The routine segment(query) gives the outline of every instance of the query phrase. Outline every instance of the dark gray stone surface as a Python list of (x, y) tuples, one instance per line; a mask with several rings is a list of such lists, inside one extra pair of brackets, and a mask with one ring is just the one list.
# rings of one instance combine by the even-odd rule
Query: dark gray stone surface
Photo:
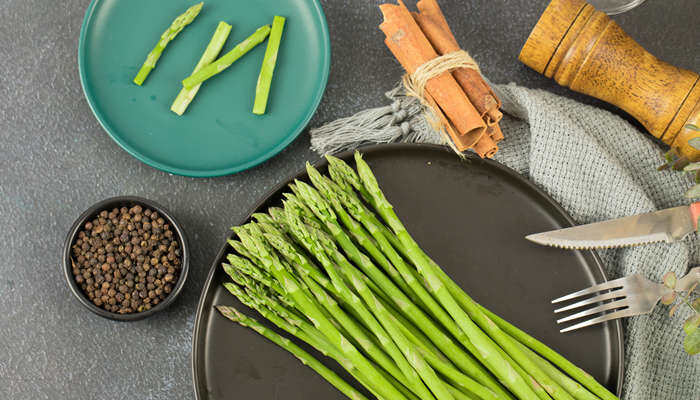
[[(125, 153), (105, 134), (89, 110), (80, 87), (77, 66), (78, 36), (87, 0), (0, 0), (0, 177), (0, 399), (91, 399), (112, 398), (145, 399), (191, 399), (190, 343), (196, 303), (209, 267), (230, 225), (237, 222), (267, 190), (317, 156), (308, 150), (308, 133), (303, 134), (281, 154), (254, 169), (233, 176), (211, 179), (196, 179), (173, 176), (148, 167)], [(179, 300), (165, 312), (140, 322), (122, 323), (105, 320), (85, 310), (71, 295), (61, 272), (61, 253), (64, 237), (74, 219), (89, 205), (106, 197), (124, 194), (138, 195), (158, 201), (170, 209), (185, 226), (193, 252), (190, 278)], [(311, 127), (368, 107), (384, 104), (383, 93), (397, 82), (402, 72), (383, 45), (381, 33), (375, 27), (381, 22), (375, 1), (324, 0), (324, 7), (331, 32), (333, 60), (329, 85)], [(495, 82), (509, 82), (551, 90), (596, 105), (602, 103), (571, 93), (520, 64), (516, 56), (547, 0), (440, 0), (461, 43), (478, 59), (484, 72)], [(649, 0), (639, 8), (615, 18), (627, 32), (656, 56), (680, 67), (700, 70), (699, 2), (695, 0)]]

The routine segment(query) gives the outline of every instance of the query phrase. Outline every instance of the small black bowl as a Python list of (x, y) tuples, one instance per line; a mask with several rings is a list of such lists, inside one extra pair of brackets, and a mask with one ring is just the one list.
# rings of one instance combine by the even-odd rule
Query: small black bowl
[[(81, 214), (72, 226), (65, 241), (63, 259), (64, 275), (71, 290), (79, 302), (91, 311), (103, 317), (115, 320), (128, 321), (139, 320), (150, 316), (168, 307), (176, 298), (183, 289), (189, 270), (189, 250), (186, 236), (181, 226), (167, 210), (153, 201), (138, 197), (130, 196), (120, 196), (103, 200), (95, 204)], [(108, 311), (93, 304), (86, 296), (75, 280), (72, 272), (71, 255), (71, 248), (77, 237), (78, 233), (87, 222), (93, 219), (103, 210), (125, 207), (131, 208), (137, 205), (157, 211), (173, 228), (182, 249), (181, 269), (178, 280), (173, 290), (165, 299), (150, 310), (125, 314), (120, 314)]]

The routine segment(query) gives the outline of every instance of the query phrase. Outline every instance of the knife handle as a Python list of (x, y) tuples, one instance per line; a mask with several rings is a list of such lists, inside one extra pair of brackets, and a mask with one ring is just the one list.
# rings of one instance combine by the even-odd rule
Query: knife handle
[(700, 217), (700, 202), (695, 202), (690, 205), (690, 208), (691, 216), (696, 232), (698, 228), (698, 220)]

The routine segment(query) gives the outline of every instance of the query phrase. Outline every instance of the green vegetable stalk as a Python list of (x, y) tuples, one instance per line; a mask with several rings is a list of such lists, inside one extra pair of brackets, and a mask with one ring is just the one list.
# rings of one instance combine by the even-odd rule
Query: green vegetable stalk
[(406, 399), (378, 370), (375, 365), (364, 356), (341, 332), (328, 318), (313, 299), (312, 295), (303, 289), (298, 279), (282, 265), (277, 255), (261, 241), (252, 236), (244, 229), (239, 227), (234, 229), (243, 243), (251, 250), (255, 250), (256, 254), (264, 268), (283, 284), (284, 289), (297, 305), (302, 313), (307, 316), (335, 347), (341, 350), (350, 361), (383, 397), (394, 399)]
[[(222, 21), (218, 25), (210, 41), (200, 59), (194, 68), (193, 73), (197, 72), (215, 60), (223, 47), (229, 35), (232, 28), (230, 25)], [(171, 111), (181, 116), (193, 100), (202, 85), (198, 84), (191, 89), (182, 88), (171, 107)]]
[[(309, 323), (302, 319), (295, 316), (293, 312), (283, 306), (270, 297), (264, 294), (253, 294), (232, 283), (228, 282), (223, 285), (229, 292), (235, 296), (245, 305), (257, 311), (265, 318), (280, 328), (302, 340), (313, 347), (321, 353), (334, 359), (364, 386), (369, 388), (372, 391), (370, 386), (358, 370), (334, 347), (325, 338), (320, 332)], [(239, 277), (231, 274), (227, 269), (227, 272), (234, 281)], [(343, 392), (347, 395), (353, 395), (353, 391)], [(358, 399), (364, 399), (363, 396)]]
[[(536, 339), (499, 317), (482, 306), (478, 308), (501, 329), (514, 339), (527, 346), (564, 371), (600, 398), (608, 400), (614, 400), (618, 398), (584, 371)], [(347, 163), (333, 156), (326, 156), (329, 162), (329, 174), (338, 185), (351, 194), (356, 190), (366, 202), (376, 209), (375, 200), (361, 181), (359, 176)], [(426, 256), (439, 277), (447, 287), (449, 291), (462, 308), (466, 308), (468, 303), (474, 303), (455, 282), (436, 264)], [(384, 235), (395, 249), (408, 259), (409, 253), (399, 239), (376, 218), (372, 212), (360, 204), (367, 218), (379, 227), (379, 232)]]
[(142, 85), (152, 69), (154, 69), (158, 60), (166, 47), (179, 33), (197, 17), (201, 10), (204, 2), (201, 2), (187, 9), (182, 15), (178, 16), (161, 36), (160, 39), (154, 48), (148, 55), (145, 61), (133, 81), (137, 85)]
[(410, 256), (410, 260), (417, 268), (427, 281), (431, 292), (469, 338), (471, 342), (476, 348), (480, 357), (480, 361), (484, 362), (492, 373), (517, 396), (523, 399), (534, 399), (539, 398), (508, 361), (498, 350), (498, 345), (472, 321), (451, 295), (423, 254), (420, 248), (410, 235), (403, 224), (393, 210), (392, 206), (381, 191), (375, 178), (369, 167), (357, 152), (356, 160), (359, 176), (373, 198), (379, 213), (387, 222), (401, 242), (406, 248)]
[[(353, 267), (341, 269), (347, 274), (347, 278), (352, 284), (364, 301), (374, 312), (392, 339), (386, 338), (385, 342), (395, 344), (403, 354), (420, 376), (417, 380), (423, 379), (438, 400), (453, 400), (454, 398), (445, 385), (437, 376), (435, 372), (426, 362), (415, 346), (410, 342), (397, 325), (392, 322), (391, 314), (378, 298), (369, 288), (361, 277), (360, 272)], [(323, 252), (331, 254), (335, 262), (339, 265), (348, 265), (348, 261), (337, 248), (333, 241), (320, 232), (315, 232), (314, 236), (323, 247)], [(433, 398), (425, 395), (421, 398)]]
[[(271, 207), (266, 214), (253, 214), (254, 222), (233, 228), (239, 237), (228, 241), (237, 254), (230, 254), (222, 267), (235, 283), (224, 283), (226, 289), (273, 324), (310, 345), (337, 362), (379, 400), (507, 400), (516, 397), (521, 400), (618, 400), (615, 396), (587, 374), (544, 345), (474, 302), (415, 242), (396, 215), (368, 166), (358, 154), (356, 158), (358, 173), (343, 161), (329, 156), (329, 178), (309, 165), (307, 169), (312, 185), (297, 180), (289, 186), (292, 192), (284, 195), (283, 208)], [(310, 360), (325, 378), (352, 399), (359, 398), (347, 384), (328, 374), (319, 360)], [(232, 320), (242, 320), (238, 312), (223, 309)], [(244, 323), (268, 337), (267, 333), (244, 319)], [(289, 350), (283, 337), (277, 343)]]
[(285, 22), (285, 18), (280, 16), (274, 16), (272, 26), (266, 50), (261, 68), (256, 87), (256, 93), (254, 102), (253, 113), (260, 115), (264, 114), (266, 110), (273, 74), (275, 68), (283, 30)]
[(311, 355), (289, 340), (267, 328), (254, 319), (246, 316), (232, 307), (217, 306), (217, 310), (227, 318), (244, 326), (254, 330), (274, 343), (291, 353), (305, 364), (318, 373), (339, 390), (351, 399), (367, 400), (365, 396), (355, 389), (334, 372), (328, 368)]
[[(330, 206), (316, 190), (303, 182), (297, 182), (296, 185), (302, 195), (305, 202), (318, 218), (323, 220), (329, 230), (351, 260), (384, 292), (388, 294), (400, 311), (422, 329), (425, 334), (449, 357), (462, 368), (472, 374), (480, 382), (497, 390), (498, 385), (490, 380), (479, 368), (479, 364), (465, 353), (415, 304), (385, 275), (378, 269), (370, 259), (362, 254), (336, 220), (336, 216)], [(465, 344), (471, 346), (468, 340)]]
[[(330, 258), (326, 255), (317, 235), (313, 235), (297, 216), (290, 211), (289, 215), (290, 225), (298, 237), (302, 239), (305, 246), (321, 263), (330, 277), (334, 287), (342, 300), (347, 304), (352, 304), (354, 309), (358, 312), (361, 321), (367, 326), (377, 338), (393, 361), (384, 355), (381, 349), (366, 348), (374, 360), (396, 378), (405, 381), (407, 386), (422, 398), (427, 399), (434, 399), (421, 381), (418, 375), (411, 367), (395, 343), (391, 341), (386, 331), (362, 302), (347, 286), (340, 276)], [(361, 333), (359, 328), (341, 320), (341, 324), (354, 336), (359, 337)], [(341, 310), (328, 309), (336, 318), (346, 316)], [(277, 248), (285, 253), (292, 249), (285, 249), (278, 243)], [(291, 260), (299, 259), (301, 255), (289, 254)], [(324, 300), (324, 296), (318, 296), (320, 301)], [(361, 344), (366, 341), (362, 339)]]
[[(372, 235), (384, 253), (391, 259), (391, 263), (400, 271), (400, 281), (406, 283), (421, 300), (418, 304), (422, 304), (436, 320), (466, 347), (472, 354), (477, 354), (476, 350), (466, 336), (445, 311), (433, 298), (421, 284), (414, 272), (394, 249), (379, 225), (383, 226), (352, 192), (348, 192), (340, 186), (323, 176), (314, 168), (307, 163), (307, 171), (311, 180), (319, 191), (330, 201), (348, 229), (352, 232), (354, 223), (353, 217), (361, 221)], [(497, 384), (477, 362), (473, 361), (467, 370), (493, 390), (505, 395), (501, 386)], [(353, 216), (351, 217), (345, 214), (343, 207)], [(455, 354), (454, 350), (447, 353)], [(362, 236), (361, 232), (355, 236)], [(411, 293), (405, 289), (404, 292)]]
[(189, 76), (182, 81), (184, 88), (189, 90), (213, 76), (221, 72), (230, 66), (237, 60), (251, 50), (256, 46), (266, 39), (270, 32), (270, 25), (263, 25), (247, 38), (235, 46), (232, 50), (225, 54), (215, 61)]

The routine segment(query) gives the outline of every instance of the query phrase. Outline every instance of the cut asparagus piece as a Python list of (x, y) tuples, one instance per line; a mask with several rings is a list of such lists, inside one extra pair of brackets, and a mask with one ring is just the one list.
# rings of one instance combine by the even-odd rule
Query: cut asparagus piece
[(334, 372), (328, 368), (310, 354), (292, 342), (260, 324), (259, 322), (252, 318), (248, 317), (241, 313), (233, 307), (217, 306), (217, 310), (224, 316), (232, 321), (236, 322), (245, 327), (252, 329), (292, 354), (305, 364), (321, 375), (325, 379), (349, 398), (355, 400), (368, 400), (365, 396), (350, 385)]
[(148, 55), (145, 61), (133, 81), (137, 85), (142, 85), (152, 69), (154, 69), (158, 60), (166, 47), (181, 31), (195, 19), (202, 9), (203, 2), (201, 2), (189, 8), (181, 15), (174, 20), (165, 32), (161, 35), (160, 39), (154, 48)]
[(270, 32), (270, 25), (263, 25), (247, 38), (235, 46), (232, 50), (225, 54), (215, 61), (204, 67), (182, 81), (184, 88), (189, 90), (213, 76), (221, 72), (230, 66), (237, 60), (267, 38)]
[[(192, 72), (195, 73), (215, 60), (223, 47), (229, 35), (232, 28), (230, 25), (222, 21), (218, 25), (210, 41), (200, 59)], [(198, 84), (191, 89), (182, 88), (171, 107), (171, 111), (179, 115), (183, 114), (196, 95), (202, 84)]]
[(283, 30), (285, 22), (285, 18), (280, 16), (274, 16), (270, 35), (257, 83), (253, 111), (254, 114), (261, 115), (265, 113), (268, 101), (271, 84), (281, 40)]

